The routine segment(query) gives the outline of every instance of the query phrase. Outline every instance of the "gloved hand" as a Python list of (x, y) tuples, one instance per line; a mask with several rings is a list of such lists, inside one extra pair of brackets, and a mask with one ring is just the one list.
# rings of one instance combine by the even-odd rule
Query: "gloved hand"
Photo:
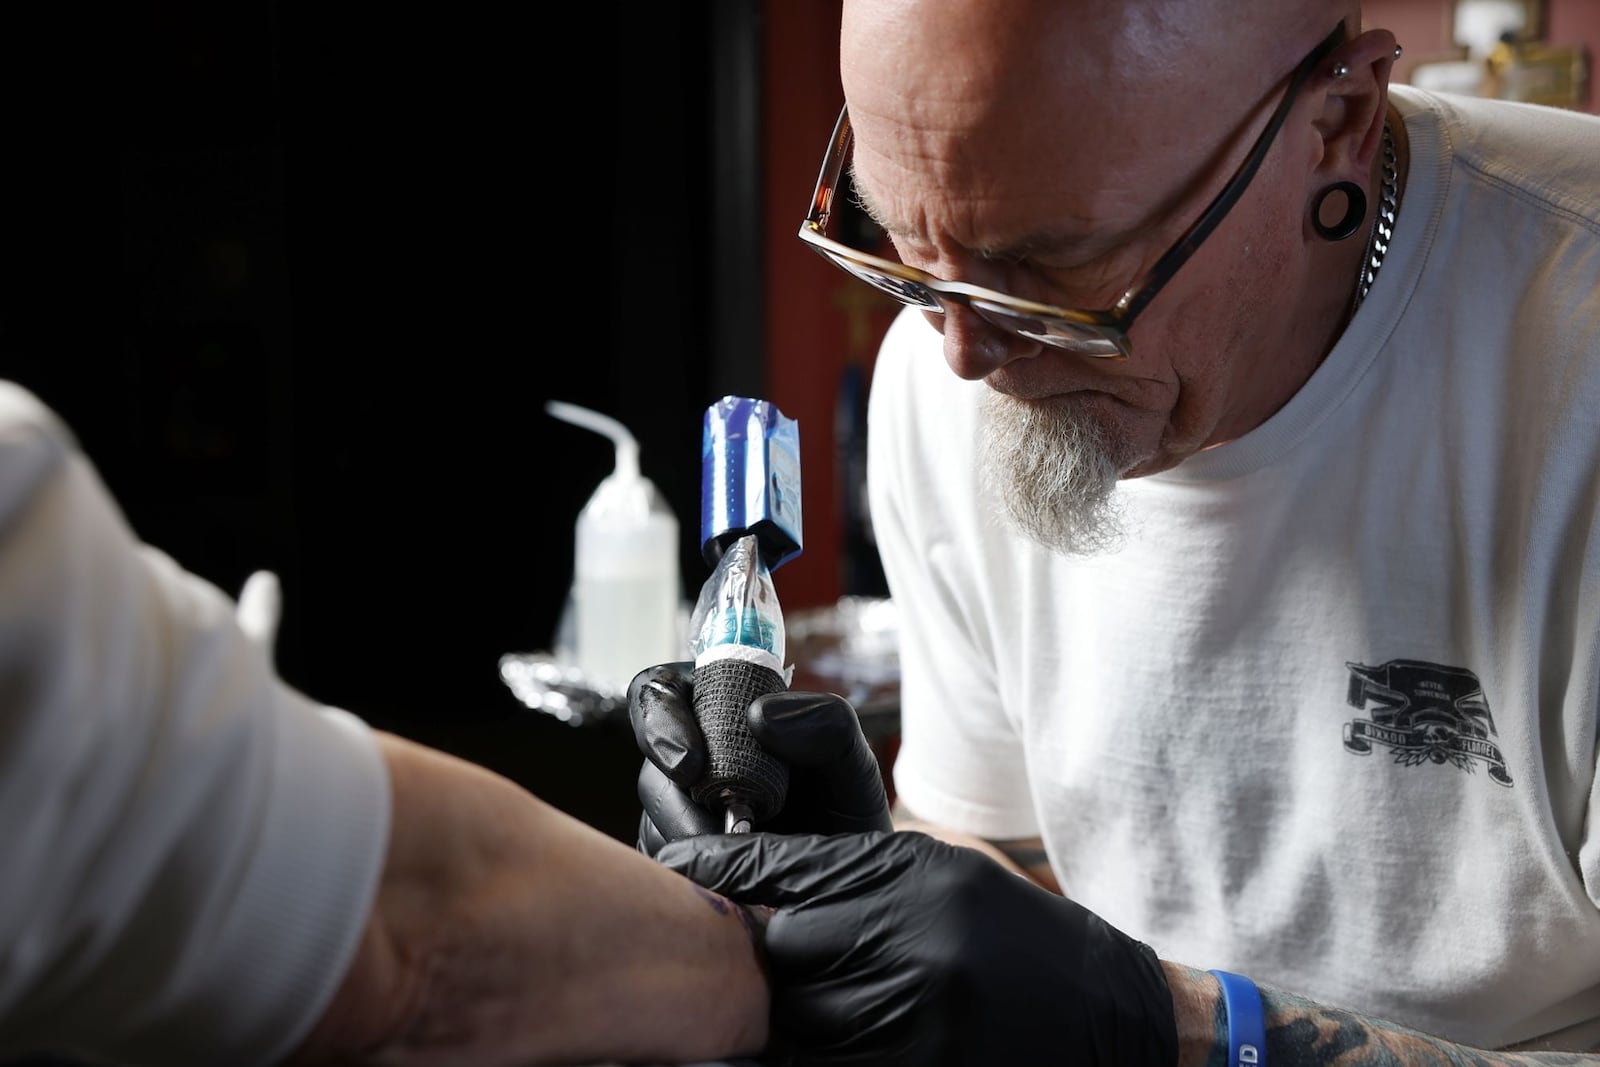
[(979, 853), (909, 831), (841, 836), (712, 835), (664, 845), (657, 861), (742, 904), (775, 907), (763, 934), (771, 991), (774, 1050), (788, 1053), (794, 1064), (961, 1065), (1056, 1063), (1114, 1067), (1174, 1067), (1178, 1050), (1172, 998), (1155, 953), (1072, 901), (1035, 886)]
[[(757, 742), (790, 768), (790, 781), (783, 810), (758, 828), (775, 832), (844, 833), (893, 829), (881, 772), (851, 704), (834, 694), (784, 691), (757, 698), (750, 707), (747, 722)], [(636, 676), (629, 685), (629, 713), (637, 743), (646, 757), (637, 780), (642, 810), (638, 848), (652, 857), (667, 840), (724, 831), (724, 816), (694, 803), (688, 791), (701, 776), (707, 764), (707, 749), (692, 709), (692, 663), (680, 662), (650, 667)]]

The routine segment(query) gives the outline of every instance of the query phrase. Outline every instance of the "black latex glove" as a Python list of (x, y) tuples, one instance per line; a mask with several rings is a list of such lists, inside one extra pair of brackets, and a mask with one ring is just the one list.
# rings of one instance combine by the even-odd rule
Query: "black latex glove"
[[(790, 768), (790, 781), (783, 810), (756, 828), (783, 833), (846, 833), (893, 829), (882, 774), (851, 704), (834, 694), (785, 691), (758, 698), (750, 707), (747, 720), (756, 741)], [(629, 712), (636, 740), (645, 758), (637, 781), (642, 809), (638, 847), (652, 857), (665, 841), (724, 831), (724, 816), (694, 803), (688, 791), (704, 772), (708, 753), (692, 707), (692, 663), (682, 662), (650, 667), (636, 676), (629, 685)]]
[(1170, 992), (1156, 954), (1077, 904), (1026, 881), (974, 850), (951, 846), (916, 832), (822, 837), (759, 833), (700, 837), (664, 845), (657, 860), (741, 904), (775, 906), (763, 934), (771, 989), (774, 1056), (796, 1064), (979, 1065), (1054, 1063), (1108, 1067), (1174, 1067), (1178, 1042)]

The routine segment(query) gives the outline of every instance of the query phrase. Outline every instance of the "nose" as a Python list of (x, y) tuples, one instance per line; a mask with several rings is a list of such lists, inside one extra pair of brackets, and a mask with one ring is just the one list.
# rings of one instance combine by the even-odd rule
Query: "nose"
[(980, 380), (1011, 362), (1036, 356), (1042, 348), (1040, 344), (996, 327), (965, 307), (949, 307), (939, 323), (943, 337), (943, 348), (947, 363), (957, 376), (966, 380)]

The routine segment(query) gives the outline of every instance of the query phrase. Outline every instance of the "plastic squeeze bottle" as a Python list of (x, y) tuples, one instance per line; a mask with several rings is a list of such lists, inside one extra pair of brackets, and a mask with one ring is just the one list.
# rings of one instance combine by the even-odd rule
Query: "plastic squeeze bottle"
[(554, 417), (610, 438), (615, 446), (615, 470), (600, 483), (576, 519), (573, 595), (576, 663), (596, 691), (620, 696), (637, 672), (655, 664), (686, 659), (685, 640), (680, 628), (681, 580), (678, 559), (678, 522), (656, 486), (640, 473), (638, 442), (619, 420), (561, 401), (548, 401), (545, 410)]

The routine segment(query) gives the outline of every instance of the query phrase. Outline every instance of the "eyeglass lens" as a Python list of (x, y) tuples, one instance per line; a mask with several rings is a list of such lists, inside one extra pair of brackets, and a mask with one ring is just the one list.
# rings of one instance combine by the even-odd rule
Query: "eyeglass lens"
[[(1105, 338), (1088, 336), (1085, 328), (1077, 324), (1047, 320), (1022, 314), (1014, 309), (978, 298), (951, 302), (965, 304), (992, 326), (1059, 349), (1095, 354), (1109, 354), (1117, 352), (1117, 346)], [(823, 250), (825, 257), (845, 271), (903, 303), (927, 312), (944, 314), (947, 297), (936, 293), (920, 283), (883, 272), (866, 264), (828, 250)]]

